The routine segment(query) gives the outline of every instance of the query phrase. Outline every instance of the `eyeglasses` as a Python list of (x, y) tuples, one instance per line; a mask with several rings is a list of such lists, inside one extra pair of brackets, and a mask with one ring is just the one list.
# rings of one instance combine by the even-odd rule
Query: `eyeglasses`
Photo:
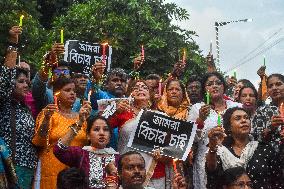
[(59, 76), (63, 74), (64, 75), (70, 75), (70, 70), (66, 69), (61, 69), (63, 70), (59, 69), (56, 69), (53, 71), (56, 76)]
[(89, 78), (88, 76), (83, 74), (75, 73), (73, 77), (73, 78), (77, 79), (78, 78), (90, 79)]
[(143, 85), (141, 86), (137, 86), (133, 87), (132, 91), (133, 90), (134, 91), (138, 91), (139, 89), (146, 90), (148, 91), (149, 89), (147, 86)]
[(252, 188), (253, 186), (253, 184), (250, 180), (249, 182), (245, 182), (241, 181), (242, 182), (237, 182), (230, 185), (235, 186), (241, 189), (245, 189), (245, 186), (249, 187), (247, 188)]
[(215, 81), (208, 81), (210, 82), (206, 83), (206, 86), (210, 86), (214, 85), (214, 84), (219, 86), (224, 84), (221, 82), (223, 81), (217, 80)]

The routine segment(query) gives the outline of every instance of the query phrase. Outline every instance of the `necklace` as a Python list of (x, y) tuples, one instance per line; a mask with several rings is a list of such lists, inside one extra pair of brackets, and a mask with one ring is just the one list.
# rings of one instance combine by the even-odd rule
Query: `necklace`
[(224, 109), (222, 111), (218, 110), (217, 111), (214, 105), (212, 105), (212, 109), (218, 114), (221, 113), (219, 114), (223, 115), (227, 109), (227, 104), (225, 100), (225, 104), (224, 102), (222, 106), (224, 106)]

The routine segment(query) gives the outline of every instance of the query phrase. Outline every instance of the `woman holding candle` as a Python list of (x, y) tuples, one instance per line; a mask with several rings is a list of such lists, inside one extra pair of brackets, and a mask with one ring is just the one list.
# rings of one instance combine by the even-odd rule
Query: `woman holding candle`
[(184, 86), (183, 85), (180, 80), (174, 79), (170, 79), (166, 84), (165, 89), (160, 101), (158, 103), (158, 110), (167, 114), (167, 115), (177, 119), (186, 120), (188, 119), (188, 111), (190, 103)]
[[(28, 106), (24, 104), (25, 97), (29, 91), (29, 73), (24, 69), (16, 67), (17, 48), (13, 46), (8, 46), (6, 54), (4, 64), (0, 66), (0, 79), (1, 77), (0, 88), (0, 136), (11, 151), (10, 154), (14, 164), (16, 173), (19, 179), (19, 185), (24, 189), (30, 189), (32, 180), (37, 161), (37, 157), (36, 148), (32, 144), (32, 137), (34, 133), (34, 127), (35, 121)], [(3, 146), (1, 146), (1, 151), (4, 152), (5, 150)], [(19, 30), (13, 27), (12, 30)], [(18, 39), (18, 35), (14, 35), (17, 36), (16, 43)]]
[[(126, 146), (130, 138), (131, 133), (135, 130), (138, 124), (139, 119), (136, 119), (139, 113), (143, 109), (150, 109), (151, 105), (150, 96), (150, 91), (148, 86), (147, 86), (145, 81), (141, 80), (136, 80), (129, 84), (128, 90), (128, 94), (130, 94), (134, 101), (129, 104), (129, 100), (124, 100), (117, 104), (117, 109), (115, 113), (109, 120), (111, 126), (117, 126), (121, 129), (119, 131), (118, 150), (120, 154), (123, 154), (131, 150), (131, 149)], [(151, 170), (146, 171), (153, 173), (147, 176), (147, 183), (160, 178), (163, 178), (162, 183), (165, 184), (165, 164), (159, 164), (159, 162), (156, 166), (156, 162), (153, 158), (153, 156), (145, 153), (141, 153), (146, 161), (145, 161), (147, 165), (151, 164)], [(165, 188), (165, 186), (160, 187), (154, 187), (157, 188)], [(152, 186), (152, 183), (149, 185)]]
[(267, 91), (272, 100), (270, 104), (263, 105), (256, 110), (255, 116), (252, 121), (252, 127), (253, 135), (257, 140), (261, 141), (266, 142), (272, 145), (277, 152), (279, 151), (281, 136), (280, 137), (281, 128), (284, 124), (284, 115), (280, 113), (284, 111), (280, 108), (282, 103), (284, 103), (284, 76), (281, 74), (271, 74), (267, 79)]
[[(52, 149), (58, 140), (68, 132), (70, 125), (75, 124), (79, 121), (79, 114), (75, 112), (72, 112), (72, 105), (76, 99), (75, 86), (74, 82), (69, 78), (61, 77), (54, 81), (53, 88), (54, 93), (60, 92), (57, 96), (57, 105), (53, 104), (49, 104), (46, 108), (44, 108), (37, 118), (36, 123), (36, 133), (33, 138), (33, 143), (39, 147), (39, 155), (40, 159), (36, 175), (34, 187), (43, 189), (46, 188), (51, 189), (56, 188), (56, 178), (58, 173), (66, 167), (66, 166), (58, 161), (53, 154)], [(71, 144), (75, 146), (84, 146), (86, 143), (85, 134), (86, 134), (84, 129), (78, 132), (78, 134), (72, 142)], [(91, 109), (90, 105), (86, 103), (80, 108), (88, 111)], [(83, 124), (82, 128), (85, 128), (86, 124)]]
[(208, 73), (203, 77), (202, 82), (202, 93), (205, 97), (206, 92), (209, 94), (210, 98), (205, 100), (206, 104), (203, 102), (194, 104), (191, 108), (189, 115), (189, 120), (196, 122), (198, 127), (197, 134), (197, 139), (198, 147), (196, 155), (193, 164), (193, 182), (195, 188), (206, 188), (205, 158), (205, 155), (208, 149), (207, 145), (209, 141), (208, 140), (208, 131), (213, 127), (217, 126), (218, 122), (218, 113), (222, 116), (227, 109), (233, 107), (237, 106), (241, 106), (241, 104), (232, 101), (224, 98), (224, 92), (226, 89), (226, 83), (223, 77), (220, 73), (216, 72), (211, 72), (213, 73)]
[[(109, 122), (112, 127), (118, 127), (120, 131), (121, 130), (124, 124), (129, 120), (136, 117), (141, 110), (146, 108), (146, 109), (150, 108), (151, 104), (150, 97), (149, 88), (144, 80), (133, 80), (129, 85), (128, 90), (129, 100), (123, 100), (118, 103), (117, 106), (116, 112), (109, 118)], [(119, 148), (118, 150), (121, 152)]]
[(218, 189), (222, 187), (218, 186), (221, 182), (218, 177), (225, 170), (239, 166), (245, 168), (248, 175), (251, 179), (253, 188), (258, 189), (264, 188), (269, 189), (281, 189), (284, 187), (281, 169), (281, 163), (279, 157), (270, 145), (255, 141), (249, 136), (251, 128), (251, 123), (249, 115), (244, 108), (235, 107), (227, 110), (224, 115), (223, 124), (224, 128), (216, 127), (210, 130), (208, 135), (209, 139), (209, 150), (206, 157), (206, 164), (208, 176), (208, 182), (207, 189)]

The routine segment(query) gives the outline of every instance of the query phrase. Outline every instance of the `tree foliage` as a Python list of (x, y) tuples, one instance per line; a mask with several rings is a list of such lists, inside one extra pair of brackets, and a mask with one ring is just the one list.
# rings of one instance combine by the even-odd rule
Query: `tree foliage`
[[(195, 32), (188, 30), (183, 30), (171, 23), (172, 19), (181, 20), (189, 20), (189, 15), (187, 11), (173, 3), (164, 3), (164, 0), (114, 0), (110, 1), (96, 0), (77, 0), (62, 0), (54, 1), (38, 0), (38, 5), (40, 12), (35, 13), (36, 7), (23, 7), (24, 3), (16, 0), (8, 0), (10, 4), (14, 2), (17, 6), (6, 11), (6, 17), (10, 17), (9, 22), (1, 16), (0, 21), (5, 20), (6, 24), (10, 24), (18, 20), (19, 15), (22, 9), (29, 15), (33, 15), (27, 28), (23, 27), (28, 36), (22, 36), (28, 40), (29, 49), (27, 49), (28, 57), (35, 62), (40, 63), (40, 58), (53, 42), (59, 41), (59, 30), (64, 28), (65, 40), (70, 39), (76, 39), (91, 42), (108, 42), (113, 48), (113, 67), (122, 67), (130, 71), (132, 67), (131, 59), (140, 53), (142, 43), (145, 48), (145, 62), (141, 70), (143, 74), (154, 73), (162, 74), (168, 72), (181, 56), (184, 48), (187, 53), (187, 60), (188, 67), (187, 74), (198, 73), (204, 72), (205, 68), (204, 59), (200, 53), (199, 47), (192, 38)], [(43, 11), (44, 6), (54, 8), (50, 15)], [(47, 26), (46, 30), (42, 30), (41, 26), (38, 24), (39, 17), (42, 24)], [(46, 18), (49, 17), (50, 21)]]

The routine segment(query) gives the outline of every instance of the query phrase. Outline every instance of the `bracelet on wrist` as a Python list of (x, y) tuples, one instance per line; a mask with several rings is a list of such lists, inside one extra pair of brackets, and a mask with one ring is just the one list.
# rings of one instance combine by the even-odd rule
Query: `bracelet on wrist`
[(12, 51), (17, 52), (18, 50), (18, 48), (14, 46), (10, 46), (12, 45), (8, 46), (7, 51)]
[(209, 148), (209, 152), (212, 153), (216, 153), (217, 151), (217, 147), (213, 147), (215, 148)]
[(78, 133), (81, 129), (81, 127), (78, 123), (78, 122), (75, 123), (70, 126), (70, 128), (77, 136)]

